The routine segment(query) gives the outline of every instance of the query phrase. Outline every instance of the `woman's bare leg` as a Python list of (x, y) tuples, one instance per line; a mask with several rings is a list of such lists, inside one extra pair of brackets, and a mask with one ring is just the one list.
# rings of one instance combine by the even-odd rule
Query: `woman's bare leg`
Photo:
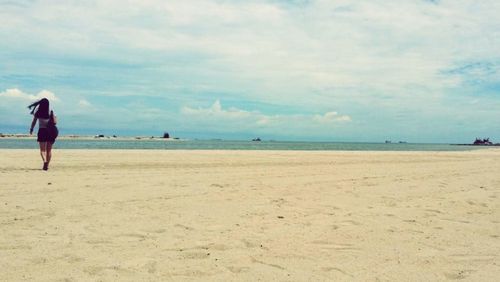
[(40, 153), (43, 161), (44, 163), (47, 162), (47, 142), (39, 142), (40, 149)]
[(50, 164), (51, 158), (51, 152), (53, 144), (52, 142), (47, 142), (47, 147), (45, 148), (47, 148), (46, 152), (47, 160), (46, 158), (48, 164), (49, 162)]

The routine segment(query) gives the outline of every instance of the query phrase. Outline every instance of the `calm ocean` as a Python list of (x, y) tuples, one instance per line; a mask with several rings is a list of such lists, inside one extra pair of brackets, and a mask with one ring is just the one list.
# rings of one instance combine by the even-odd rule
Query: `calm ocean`
[[(393, 143), (389, 144), (381, 143), (352, 143), (330, 142), (299, 142), (265, 141), (260, 142), (244, 141), (200, 140), (176, 141), (152, 140), (143, 139), (141, 140), (119, 140), (107, 139), (85, 140), (69, 140), (57, 140), (54, 146), (55, 149), (149, 149), (172, 150), (307, 150), (316, 151), (320, 150), (331, 151), (463, 151), (477, 149), (479, 147), (469, 146), (460, 146), (444, 144), (431, 144)], [(0, 148), (9, 149), (37, 149), (39, 144), (33, 139), (18, 139), (0, 138)]]

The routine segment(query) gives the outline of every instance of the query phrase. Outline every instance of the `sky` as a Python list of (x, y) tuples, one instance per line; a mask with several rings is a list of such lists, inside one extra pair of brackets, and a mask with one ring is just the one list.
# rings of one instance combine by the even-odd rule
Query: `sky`
[(31, 117), (26, 105), (46, 96), (58, 117), (61, 134), (153, 135), (160, 136), (167, 132), (176, 137), (207, 139), (216, 138), (245, 140), (258, 137), (267, 140), (286, 140), (360, 142), (406, 141), (410, 142), (469, 143), (477, 137), (488, 137), (500, 143), (500, 1), (430, 0), (266, 0), (102, 0), (98, 1), (0, 0), (0, 133), (28, 133)]

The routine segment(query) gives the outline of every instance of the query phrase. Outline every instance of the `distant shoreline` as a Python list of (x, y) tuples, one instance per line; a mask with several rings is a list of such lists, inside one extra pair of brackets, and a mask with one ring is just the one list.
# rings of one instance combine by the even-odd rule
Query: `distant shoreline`
[[(95, 135), (97, 136), (85, 135), (64, 135), (58, 137), (58, 140), (108, 140), (125, 141), (142, 140), (146, 141), (150, 140), (159, 141), (186, 141), (189, 139), (183, 139), (175, 137), (166, 138), (159, 136), (111, 136)], [(0, 134), (0, 139), (35, 139), (37, 138), (36, 134), (31, 135), (25, 134)]]
[[(119, 136), (113, 135), (109, 136), (103, 135), (79, 135), (72, 134), (68, 135), (63, 135), (58, 137), (58, 140), (69, 140), (98, 141), (160, 141), (171, 142), (194, 141), (191, 139), (174, 137), (166, 138), (159, 136)], [(500, 147), (500, 143), (490, 144), (477, 144), (455, 143), (409, 143), (406, 142), (402, 143), (388, 143), (395, 145), (439, 145), (462, 146), (485, 147)], [(4, 139), (17, 140), (15, 139), (24, 140), (36, 140), (37, 136), (36, 134), (31, 135), (27, 134), (5, 134), (0, 133), (0, 140)], [(362, 143), (369, 144), (388, 144), (383, 142), (348, 142), (322, 141), (318, 142), (314, 141), (301, 141), (299, 142), (326, 143)], [(206, 140), (200, 139), (202, 141), (250, 141), (248, 140), (234, 140), (212, 139), (208, 139)], [(295, 141), (277, 141), (280, 142), (297, 142)], [(268, 141), (276, 142), (276, 140), (270, 140)], [(198, 141), (199, 139), (193, 139)]]
[(500, 143), (496, 143), (498, 144), (451, 144), (449, 145), (458, 146), (469, 146), (486, 147), (499, 147), (500, 145)]

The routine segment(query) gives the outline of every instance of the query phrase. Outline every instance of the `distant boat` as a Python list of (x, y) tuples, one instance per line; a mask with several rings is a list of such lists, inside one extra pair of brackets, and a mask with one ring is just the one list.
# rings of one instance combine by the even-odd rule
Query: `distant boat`
[(258, 137), (259, 138), (252, 139), (252, 141), (259, 142), (262, 140)]
[(471, 144), (451, 144), (454, 145), (460, 145), (471, 146), (469, 145), (478, 146), (500, 146), (500, 143), (492, 143), (494, 142), (490, 141), (490, 138), (483, 138), (485, 139), (476, 138), (474, 142)]
[(490, 141), (490, 138), (481, 139), (477, 138), (476, 139), (473, 144), (474, 145), (484, 145), (488, 146), (490, 145), (494, 145), (493, 142)]
[(393, 142), (389, 140), (385, 140), (385, 143), (388, 144), (392, 143)]
[(408, 142), (404, 141), (400, 141), (397, 143), (402, 144), (406, 144)]

